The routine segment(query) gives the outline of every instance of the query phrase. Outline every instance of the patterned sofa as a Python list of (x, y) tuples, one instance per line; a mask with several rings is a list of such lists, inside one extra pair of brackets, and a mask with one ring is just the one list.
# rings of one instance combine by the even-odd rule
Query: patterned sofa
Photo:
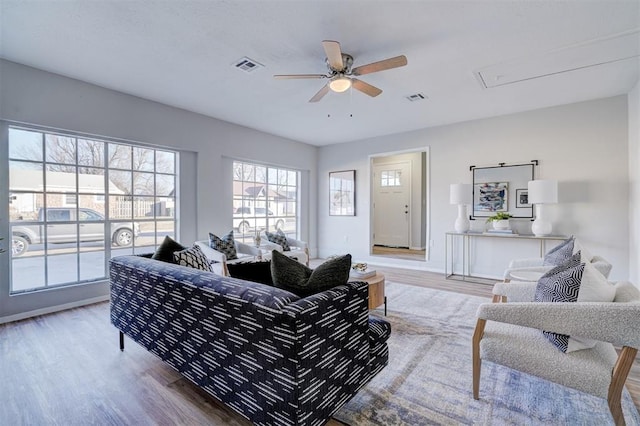
[(254, 423), (260, 425), (321, 425), (387, 364), (388, 352), (386, 341), (390, 334), (389, 323), (368, 316), (368, 289), (366, 283), (354, 282), (304, 298), (276, 288), (137, 256), (121, 256), (110, 260), (111, 301), (110, 314), (112, 323), (120, 332), (120, 346), (124, 349), (123, 333), (140, 344), (197, 385)]

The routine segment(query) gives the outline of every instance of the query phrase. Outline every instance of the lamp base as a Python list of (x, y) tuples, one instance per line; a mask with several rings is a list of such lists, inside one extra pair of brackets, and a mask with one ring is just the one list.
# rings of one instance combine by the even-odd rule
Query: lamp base
[(547, 236), (551, 235), (552, 231), (552, 225), (550, 222), (540, 218), (537, 218), (532, 224), (532, 231), (534, 235), (539, 236)]
[(456, 232), (460, 233), (464, 233), (470, 230), (470, 222), (467, 216), (467, 212), (466, 205), (458, 205), (458, 216), (454, 224), (454, 228)]

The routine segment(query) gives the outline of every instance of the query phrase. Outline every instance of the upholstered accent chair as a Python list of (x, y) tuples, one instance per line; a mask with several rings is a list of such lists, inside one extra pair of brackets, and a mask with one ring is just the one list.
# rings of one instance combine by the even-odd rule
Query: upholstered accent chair
[[(516, 279), (510, 274), (520, 272), (527, 271), (545, 273), (554, 267), (554, 265), (543, 265), (544, 261), (543, 258), (526, 258), (524, 259), (515, 259), (510, 262), (509, 266), (504, 273), (504, 281), (507, 282)], [(590, 262), (603, 276), (608, 277), (612, 268), (612, 264), (602, 257), (600, 256), (590, 256)]]
[(261, 249), (276, 250), (284, 254), (289, 257), (296, 258), (299, 262), (309, 266), (309, 262), (310, 258), (309, 254), (308, 243), (304, 241), (288, 237), (286, 239), (289, 246), (290, 250), (284, 252), (284, 248), (280, 245), (269, 241), (264, 230), (261, 233)]
[(238, 241), (234, 241), (238, 259), (228, 260), (225, 254), (210, 247), (208, 240), (195, 241), (195, 244), (199, 246), (207, 257), (208, 259), (212, 261), (212, 270), (219, 275), (226, 276), (230, 276), (227, 265), (230, 263), (236, 263), (262, 259), (261, 258), (262, 253), (260, 249)]
[[(620, 282), (615, 285), (615, 298), (613, 302), (579, 302), (571, 303), (533, 302), (537, 283), (497, 283), (493, 294), (506, 303), (488, 303), (480, 306), (477, 315), (478, 319), (472, 342), (473, 364), (473, 396), (479, 400), (481, 360), (492, 362), (607, 399), (612, 416), (617, 425), (625, 424), (621, 406), (621, 393), (640, 344), (640, 291), (629, 282)], [(557, 349), (543, 334), (541, 330), (572, 336), (596, 340), (597, 342), (593, 348), (564, 353)], [(613, 346), (621, 348), (617, 353)]]

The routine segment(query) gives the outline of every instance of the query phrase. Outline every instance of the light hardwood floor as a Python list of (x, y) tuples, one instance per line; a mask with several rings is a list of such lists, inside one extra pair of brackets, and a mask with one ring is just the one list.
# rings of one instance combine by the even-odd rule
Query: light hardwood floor
[[(82, 425), (88, 424), (111, 425), (133, 424), (140, 425), (190, 425), (194, 424), (221, 425), (250, 425), (245, 419), (225, 407), (136, 344), (125, 338), (125, 352), (118, 350), (118, 332), (109, 324), (109, 303), (101, 303), (0, 326), (0, 425), (47, 425), (51, 424)], [(492, 286), (455, 281), (444, 280), (443, 275), (403, 269), (376, 267), (389, 281), (485, 297), (489, 302)], [(640, 363), (636, 362), (627, 383), (637, 407), (640, 400)], [(334, 426), (342, 424), (332, 420), (328, 424)], [(312, 260), (312, 267), (320, 262)]]

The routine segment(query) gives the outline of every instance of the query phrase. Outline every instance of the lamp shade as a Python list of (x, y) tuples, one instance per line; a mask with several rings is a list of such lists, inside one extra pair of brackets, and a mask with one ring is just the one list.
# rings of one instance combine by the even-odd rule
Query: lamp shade
[(456, 184), (450, 184), (450, 204), (463, 205), (468, 205), (472, 204), (472, 184), (463, 184), (460, 183)]
[(548, 204), (557, 203), (558, 199), (558, 182), (554, 180), (534, 180), (528, 182), (528, 200), (530, 204)]
[(332, 79), (329, 83), (329, 87), (335, 92), (341, 93), (347, 90), (351, 87), (352, 83), (350, 78), (349, 80), (349, 78), (342, 76)]

